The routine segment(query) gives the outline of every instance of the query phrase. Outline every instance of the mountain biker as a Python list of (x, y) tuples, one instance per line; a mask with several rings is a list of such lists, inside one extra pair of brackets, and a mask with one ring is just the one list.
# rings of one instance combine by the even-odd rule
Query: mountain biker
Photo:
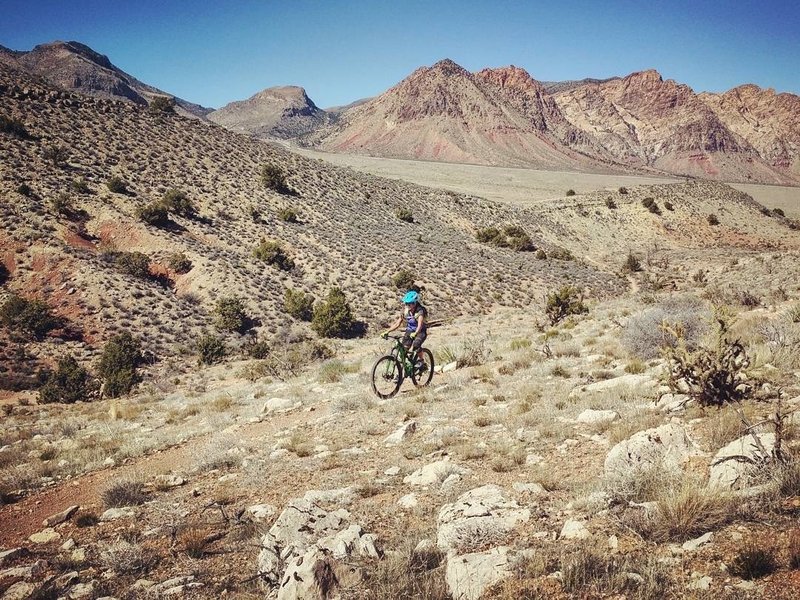
[[(412, 288), (403, 296), (403, 310), (396, 320), (380, 336), (386, 338), (389, 333), (401, 327), (405, 321), (406, 327), (405, 332), (401, 340), (406, 349), (413, 348), (415, 356), (427, 337), (427, 309), (420, 303), (420, 296), (418, 288)], [(424, 366), (421, 361), (417, 360), (415, 365), (418, 369)]]

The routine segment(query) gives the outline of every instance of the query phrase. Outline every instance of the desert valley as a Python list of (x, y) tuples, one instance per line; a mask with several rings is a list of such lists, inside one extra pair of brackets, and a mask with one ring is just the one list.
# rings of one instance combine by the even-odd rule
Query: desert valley
[[(515, 66), (468, 71), (449, 59), (418, 69), (381, 95), (331, 109), (319, 109), (301, 87), (283, 85), (213, 111), (145, 84), (84, 44), (56, 42), (25, 52), (0, 50), (0, 598), (468, 599), (669, 598), (797, 598), (800, 586), (800, 97), (745, 84), (721, 94), (699, 93), (652, 70), (601, 80), (542, 82)], [(412, 284), (420, 287), (431, 321), (432, 380), (400, 379), (399, 393), (386, 399), (374, 394), (375, 364), (393, 345), (380, 337)]]

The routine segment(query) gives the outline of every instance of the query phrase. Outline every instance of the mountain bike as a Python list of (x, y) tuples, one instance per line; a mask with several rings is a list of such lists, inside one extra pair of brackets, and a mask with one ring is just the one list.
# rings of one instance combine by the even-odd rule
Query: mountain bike
[[(377, 396), (384, 399), (393, 397), (399, 390), (405, 378), (410, 377), (416, 387), (428, 386), (433, 376), (434, 360), (432, 353), (426, 348), (422, 348), (417, 351), (407, 350), (401, 342), (402, 336), (386, 336), (394, 340), (394, 346), (390, 353), (379, 358), (372, 369), (372, 389)], [(416, 362), (421, 362), (421, 366), (416, 366)]]

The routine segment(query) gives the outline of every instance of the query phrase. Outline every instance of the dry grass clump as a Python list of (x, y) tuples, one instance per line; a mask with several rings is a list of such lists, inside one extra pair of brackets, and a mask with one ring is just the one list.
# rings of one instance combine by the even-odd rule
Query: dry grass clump
[(210, 537), (207, 532), (202, 529), (192, 527), (185, 530), (180, 536), (180, 544), (188, 557), (195, 559), (202, 559), (207, 553), (207, 549), (210, 542)]
[(102, 492), (102, 498), (105, 508), (134, 506), (143, 504), (147, 499), (147, 495), (145, 491), (143, 482), (132, 480), (122, 480), (113, 484)]
[(309, 456), (313, 453), (313, 444), (307, 434), (296, 430), (282, 445), (282, 447), (302, 458)]
[(355, 364), (349, 365), (337, 359), (333, 359), (324, 363), (320, 368), (318, 379), (321, 383), (335, 383), (340, 381), (345, 374), (356, 373), (360, 370), (360, 364)]
[(706, 329), (706, 323), (709, 317), (708, 311), (700, 300), (692, 296), (665, 299), (665, 300), (629, 318), (622, 332), (621, 340), (624, 347), (631, 356), (646, 360), (658, 357), (663, 348), (675, 346), (675, 338), (663, 330), (662, 324), (666, 322), (673, 326), (677, 324), (681, 326), (687, 346), (691, 350), (697, 347)]
[(744, 434), (744, 428), (741, 419), (734, 408), (730, 407), (722, 407), (709, 419), (710, 437), (709, 445), (712, 450), (717, 450), (740, 437)]
[(800, 530), (794, 529), (789, 536), (789, 546), (788, 550), (789, 554), (789, 565), (790, 569), (796, 570), (800, 569)]
[(657, 427), (663, 423), (663, 416), (649, 410), (628, 415), (623, 419), (619, 419), (614, 422), (607, 431), (608, 438), (611, 444), (615, 444), (628, 439), (637, 432)]
[(731, 562), (729, 567), (729, 571), (732, 575), (749, 580), (761, 578), (774, 572), (778, 567), (777, 561), (773, 550), (769, 548), (764, 548), (760, 547), (751, 541), (741, 550), (737, 554)]
[(155, 565), (157, 558), (154, 552), (135, 541), (121, 540), (111, 544), (102, 544), (100, 554), (100, 561), (104, 568), (120, 574), (141, 574), (147, 572)]
[(416, 540), (411, 540), (400, 550), (387, 552), (383, 559), (366, 565), (363, 571), (363, 587), (365, 600), (384, 600), (390, 598), (413, 598), (421, 600), (450, 600), (450, 596), (445, 579), (443, 556), (435, 547), (415, 552)]

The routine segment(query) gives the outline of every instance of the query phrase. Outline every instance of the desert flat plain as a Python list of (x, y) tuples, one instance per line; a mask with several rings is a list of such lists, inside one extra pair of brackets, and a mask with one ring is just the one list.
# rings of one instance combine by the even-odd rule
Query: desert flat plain
[[(548, 171), (318, 154), (237, 133), (175, 111), (170, 102), (135, 102), (67, 89), (6, 63), (0, 65), (0, 289), (3, 414), (0, 443), (0, 592), (3, 598), (502, 598), (795, 598), (800, 590), (800, 416), (800, 239), (795, 189), (650, 173)], [(395, 315), (402, 291), (417, 282), (436, 323), (427, 341), (437, 365), (429, 386), (404, 380), (396, 397), (379, 399), (372, 391), (373, 363), (391, 347), (377, 335)], [(547, 93), (512, 71), (536, 95), (564, 140), (575, 133)], [(469, 75), (447, 63), (432, 75), (451, 73), (479, 89), (495, 89), (497, 74)], [(790, 172), (751, 157), (751, 175), (791, 177)], [(659, 84), (651, 74), (632, 83)]]

